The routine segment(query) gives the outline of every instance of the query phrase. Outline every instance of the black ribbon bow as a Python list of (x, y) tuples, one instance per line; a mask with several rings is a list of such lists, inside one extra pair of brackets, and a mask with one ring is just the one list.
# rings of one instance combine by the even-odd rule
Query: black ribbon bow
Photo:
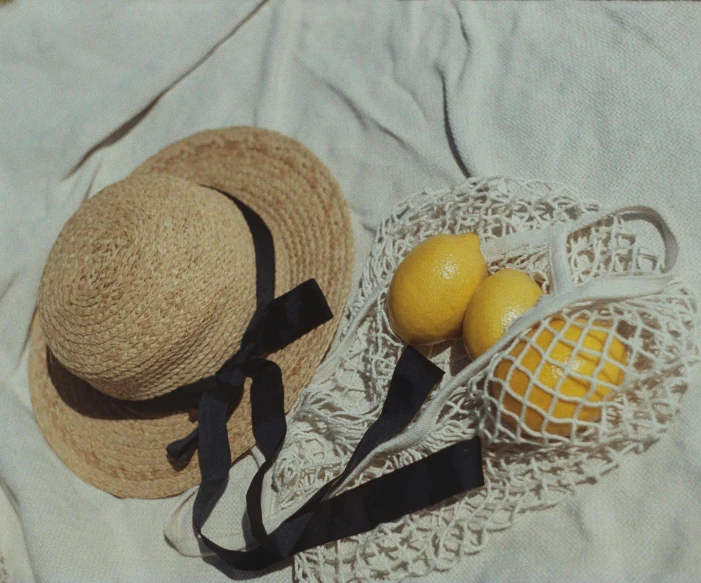
[[(274, 299), (275, 261), (272, 235), (259, 215), (227, 192), (216, 189), (237, 204), (248, 224), (255, 247), (257, 308), (242, 338), (239, 350), (213, 375), (181, 387), (167, 395), (154, 399), (152, 405), (157, 411), (198, 407), (198, 427), (188, 435), (167, 446), (168, 453), (177, 463), (186, 464), (198, 447), (202, 480), (193, 506), (193, 526), (203, 543), (231, 566), (244, 570), (261, 569), (309, 548), (370, 530), (380, 524), (435, 504), (449, 497), (483, 485), (481, 446), (478, 438), (456, 443), (413, 463), (332, 497), (333, 493), (359, 464), (380, 445), (398, 434), (411, 422), (433, 387), (444, 373), (412, 347), (404, 351), (395, 369), (381, 414), (365, 433), (342, 473), (319, 489), (303, 506), (270, 534), (263, 524), (261, 501), (263, 480), (285, 438), (284, 391), (280, 367), (264, 356), (281, 349), (333, 317), (321, 290), (315, 280), (308, 280), (282, 296)], [(246, 496), (248, 516), (257, 545), (251, 549), (240, 551), (223, 548), (202, 533), (202, 528), (226, 487), (231, 460), (226, 422), (242, 397), (245, 380), (250, 377), (252, 381), (250, 394), (253, 434), (265, 460), (250, 483)]]
[[(313, 279), (305, 282), (283, 295), (258, 308), (242, 338), (240, 348), (215, 374), (179, 388), (171, 394), (180, 400), (198, 401), (198, 427), (187, 436), (170, 444), (167, 448), (168, 454), (179, 464), (188, 463), (199, 443), (200, 457), (211, 454), (218, 457), (226, 457), (230, 463), (230, 454), (226, 424), (230, 415), (241, 399), (246, 378), (252, 378), (251, 399), (264, 399), (277, 414), (284, 416), (284, 392), (281, 371), (277, 364), (263, 356), (278, 351), (332, 318), (332, 313), (317, 282)], [(279, 425), (279, 420), (269, 414), (253, 420), (254, 435), (262, 452), (276, 447), (279, 438), (276, 429)], [(261, 411), (258, 407), (252, 407), (253, 411)]]

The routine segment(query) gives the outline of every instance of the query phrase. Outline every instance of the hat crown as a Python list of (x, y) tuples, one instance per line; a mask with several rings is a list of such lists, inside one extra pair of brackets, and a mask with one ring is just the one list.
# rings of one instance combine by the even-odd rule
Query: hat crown
[(116, 398), (138, 400), (156, 396), (214, 372), (236, 349), (246, 324), (255, 309), (255, 255), (250, 231), (237, 206), (221, 193), (169, 175), (138, 175), (113, 185), (86, 201), (66, 224), (51, 251), (42, 276), (38, 300), (38, 311), (49, 349), (62, 365), (97, 389)]

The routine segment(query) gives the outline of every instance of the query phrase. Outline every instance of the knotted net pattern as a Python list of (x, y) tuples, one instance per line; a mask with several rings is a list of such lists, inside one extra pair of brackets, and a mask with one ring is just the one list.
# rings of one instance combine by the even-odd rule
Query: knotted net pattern
[[(451, 382), (470, 362), (460, 341), (433, 346), (424, 353), (447, 373), (405, 433), (405, 441), (378, 455), (345, 487), (352, 487), (421, 458), (448, 445), (478, 434), (482, 438), (486, 486), (364, 533), (296, 555), (295, 572), (297, 581), (394, 581), (450, 568), (462, 555), (477, 553), (488, 543), (490, 533), (508, 528), (521, 516), (557, 505), (581, 483), (594, 481), (616, 466), (624, 454), (643, 451), (662, 436), (675, 414), (687, 386), (689, 368), (697, 363), (699, 351), (694, 334), (697, 310), (693, 294), (682, 282), (675, 280), (660, 293), (626, 300), (576, 303), (518, 335), (473, 376), (460, 383)], [(582, 200), (569, 186), (496, 178), (483, 180), (473, 179), (454, 189), (420, 193), (399, 204), (382, 223), (361, 280), (359, 294), (345, 315), (339, 344), (344, 348), (330, 377), (313, 382), (302, 394), (288, 417), (289, 430), (285, 445), (272, 470), (273, 510), (281, 513), (294, 507), (340, 471), (368, 426), (379, 414), (396, 363), (405, 345), (391, 330), (385, 310), (388, 282), (403, 257), (420, 242), (433, 234), (476, 232), (483, 242), (515, 232), (573, 221), (600, 210), (598, 203)], [(610, 273), (642, 274), (659, 273), (662, 267), (661, 255), (643, 245), (635, 231), (612, 214), (567, 238), (567, 257), (576, 285)], [(489, 262), (489, 273), (509, 266), (529, 273), (546, 293), (551, 291), (553, 275), (545, 247), (521, 248)], [(558, 352), (589, 358), (588, 378), (554, 355)], [(579, 399), (568, 399), (559, 392), (565, 380), (583, 388)], [(550, 397), (550, 404), (533, 409), (529, 391), (539, 390)], [(527, 391), (521, 394), (505, 369), (527, 376)], [(571, 404), (568, 424), (555, 416), (558, 400)], [(544, 369), (558, 367), (562, 372), (559, 383), (543, 382)], [(438, 414), (427, 422), (425, 412), (448, 389)], [(598, 352), (585, 339), (592, 334), (601, 341)], [(507, 394), (520, 406), (504, 407)], [(528, 366), (522, 355), (534, 350)], [(625, 358), (613, 348), (625, 346)]]

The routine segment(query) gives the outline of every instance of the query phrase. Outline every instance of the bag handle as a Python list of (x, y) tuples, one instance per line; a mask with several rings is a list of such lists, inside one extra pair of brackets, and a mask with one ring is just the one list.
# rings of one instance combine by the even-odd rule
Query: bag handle
[[(665, 219), (656, 209), (642, 205), (634, 205), (607, 212), (600, 211), (589, 213), (575, 221), (554, 224), (545, 228), (519, 232), (486, 242), (481, 248), (487, 262), (525, 247), (542, 247), (547, 245), (553, 277), (553, 295), (566, 294), (574, 294), (577, 300), (598, 299), (622, 299), (655, 293), (664, 289), (675, 275), (678, 255), (678, 242)], [(595, 278), (579, 286), (574, 286), (574, 280), (567, 257), (567, 239), (573, 233), (581, 229), (592, 226), (603, 218), (613, 215), (619, 216), (623, 221), (643, 220), (653, 225), (661, 236), (664, 248), (664, 267), (660, 273), (646, 275), (612, 274)]]
[[(582, 288), (578, 295), (580, 299), (623, 299), (658, 293), (666, 287), (676, 274), (677, 269), (678, 247), (677, 239), (660, 213), (651, 207), (643, 206), (628, 206), (615, 212), (625, 221), (643, 220), (654, 226), (661, 237), (664, 248), (664, 265), (660, 272), (646, 275), (612, 274), (593, 279), (581, 286)], [(561, 289), (568, 291), (577, 287), (572, 285), (573, 279), (567, 260), (561, 256), (564, 254), (564, 245), (559, 245), (560, 249), (557, 256), (553, 256), (553, 269), (556, 270), (555, 281), (560, 284)], [(561, 273), (567, 270), (566, 276)]]

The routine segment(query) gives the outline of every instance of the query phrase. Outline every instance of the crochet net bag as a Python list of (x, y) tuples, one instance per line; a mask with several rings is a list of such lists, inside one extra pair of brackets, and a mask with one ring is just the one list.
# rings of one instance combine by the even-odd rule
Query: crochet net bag
[[(622, 455), (643, 451), (662, 436), (674, 416), (687, 386), (689, 368), (699, 360), (695, 334), (696, 302), (690, 289), (675, 277), (676, 241), (659, 214), (644, 206), (608, 211), (563, 185), (498, 178), (470, 181), (454, 189), (420, 193), (398, 205), (383, 222), (363, 274), (358, 297), (347, 312), (337, 343), (289, 414), (287, 441), (271, 471), (264, 498), (269, 525), (292, 513), (323, 484), (338, 474), (366, 429), (379, 414), (393, 371), (405, 344), (392, 333), (386, 314), (386, 294), (391, 277), (403, 257), (422, 240), (437, 233), (477, 232), (491, 273), (506, 266), (528, 272), (546, 293), (538, 304), (513, 324), (499, 343), (471, 363), (460, 342), (437, 344), (424, 352), (447, 373), (407, 430), (382, 446), (345, 481), (341, 491), (403, 466), (455, 442), (479, 435), (483, 445), (485, 486), (364, 533), (301, 553), (294, 558), (297, 581), (394, 581), (450, 568), (462, 555), (476, 553), (487, 544), (490, 533), (507, 528), (525, 514), (557, 505), (581, 483), (594, 481), (617, 465)], [(546, 367), (551, 353), (538, 338), (543, 334), (586, 354), (585, 336), (597, 331), (605, 340), (588, 394), (605, 387), (604, 397), (586, 402), (598, 415), (581, 415), (584, 399), (572, 400), (575, 412), (564, 426), (553, 414), (559, 387), (541, 383), (540, 370), (518, 367), (519, 355), (531, 349)], [(504, 362), (528, 377), (529, 391), (540, 390), (551, 396), (551, 406), (538, 414), (540, 423), (529, 422), (528, 393), (520, 396), (511, 390), (510, 377), (503, 375)], [(623, 383), (609, 383), (601, 372), (612, 366), (622, 370)], [(613, 358), (613, 342), (624, 344), (628, 358)], [(521, 410), (503, 406), (506, 398), (520, 399)], [(581, 332), (578, 338), (565, 333), (572, 326)], [(564, 370), (563, 377), (576, 376), (576, 371)]]

